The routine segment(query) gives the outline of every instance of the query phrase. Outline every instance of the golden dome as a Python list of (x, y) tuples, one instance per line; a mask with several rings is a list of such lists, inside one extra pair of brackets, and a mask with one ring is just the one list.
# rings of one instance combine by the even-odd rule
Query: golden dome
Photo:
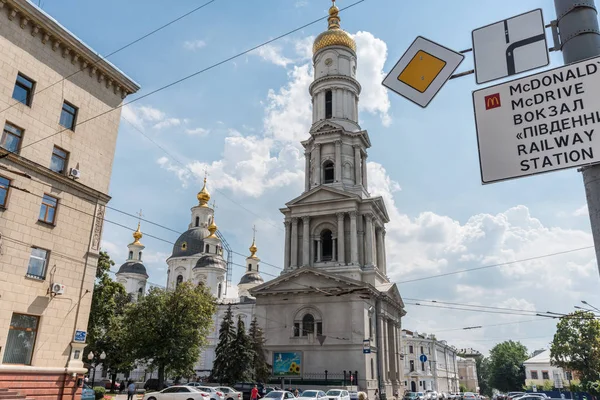
[(136, 245), (143, 246), (141, 242), (139, 241), (143, 236), (143, 235), (140, 229), (140, 223), (138, 223), (138, 227), (136, 231), (133, 234), (134, 242), (130, 244)]
[(212, 222), (208, 227), (210, 234), (207, 238), (217, 238), (217, 236), (215, 234), (218, 228), (216, 224), (215, 223), (215, 219), (213, 214)]
[(331, 46), (342, 46), (347, 47), (356, 52), (356, 44), (353, 38), (346, 32), (341, 29), (340, 26), (339, 10), (335, 4), (335, 0), (332, 0), (334, 4), (330, 7), (329, 12), (328, 23), (329, 29), (318, 36), (315, 40), (313, 46), (313, 54), (326, 47)]
[(256, 258), (257, 247), (255, 244), (255, 238), (253, 238), (253, 240), (252, 244), (249, 248), (249, 249), (251, 253), (250, 258)]
[(201, 190), (197, 195), (197, 198), (199, 202), (199, 205), (203, 207), (208, 207), (208, 203), (210, 199), (210, 194), (206, 188), (206, 183), (207, 179), (205, 175), (203, 188)]

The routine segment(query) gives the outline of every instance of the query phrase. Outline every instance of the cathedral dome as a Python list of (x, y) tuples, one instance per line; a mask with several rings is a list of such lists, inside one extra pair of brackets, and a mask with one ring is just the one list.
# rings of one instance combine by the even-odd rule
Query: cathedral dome
[(313, 46), (313, 54), (326, 47), (331, 46), (341, 46), (346, 47), (356, 52), (356, 44), (354, 40), (347, 32), (343, 31), (340, 27), (339, 9), (335, 5), (335, 0), (334, 3), (329, 10), (329, 16), (328, 21), (329, 25), (329, 29), (316, 37)]
[(211, 255), (206, 255), (200, 258), (197, 262), (194, 268), (215, 267), (219, 267), (225, 269), (227, 268), (227, 264), (223, 258), (217, 255)]
[(260, 284), (264, 283), (264, 281), (260, 274), (257, 272), (253, 272), (255, 273), (247, 273), (242, 276), (240, 280), (239, 285), (246, 284)]
[(203, 229), (198, 227), (194, 227), (183, 233), (176, 241), (173, 247), (172, 257), (180, 257), (189, 256), (204, 252), (204, 243), (203, 239), (205, 234)]
[(126, 273), (137, 274), (142, 275), (148, 278), (148, 275), (145, 267), (141, 262), (137, 261), (127, 261), (120, 267), (116, 275)]

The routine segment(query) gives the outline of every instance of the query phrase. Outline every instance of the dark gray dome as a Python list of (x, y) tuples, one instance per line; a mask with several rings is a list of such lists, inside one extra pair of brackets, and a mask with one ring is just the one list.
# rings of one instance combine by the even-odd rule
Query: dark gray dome
[(227, 268), (227, 264), (224, 259), (220, 256), (210, 254), (212, 255), (206, 255), (200, 258), (197, 262), (194, 268), (213, 267), (219, 267), (225, 269)]
[(202, 228), (198, 227), (193, 228), (188, 230), (182, 234), (180, 236), (176, 241), (173, 247), (172, 257), (178, 257), (191, 256), (200, 253), (204, 253), (204, 240), (203, 242), (205, 232)]
[(143, 275), (148, 279), (148, 275), (145, 267), (141, 262), (135, 261), (127, 261), (120, 267), (118, 272), (117, 273), (117, 274), (126, 273), (131, 273)]
[(243, 275), (239, 283), (240, 284), (261, 284), (265, 282), (258, 272), (251, 272), (253, 273), (248, 273)]

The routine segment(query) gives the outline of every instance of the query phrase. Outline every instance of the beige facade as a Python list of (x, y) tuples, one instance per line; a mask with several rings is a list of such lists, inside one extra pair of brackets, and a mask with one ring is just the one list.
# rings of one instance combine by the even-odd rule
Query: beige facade
[[(75, 389), (76, 377), (85, 372), (82, 360), (83, 344), (74, 342), (75, 331), (86, 331), (100, 243), (105, 204), (109, 201), (108, 191), (120, 117), (119, 109), (97, 118), (93, 117), (119, 106), (126, 95), (139, 89), (138, 85), (110, 64), (100, 60), (93, 51), (42, 11), (25, 0), (0, 0), (0, 121), (3, 127), (0, 154), (0, 387), (16, 388), (35, 399), (70, 397)], [(54, 283), (64, 285), (64, 294), (54, 295), (51, 288)], [(81, 172), (79, 178), (69, 176), (72, 167)]]
[(465, 386), (468, 390), (477, 393), (479, 392), (478, 378), (477, 377), (476, 363), (475, 359), (471, 358), (465, 358), (459, 357), (458, 363), (458, 367), (460, 379), (460, 384)]

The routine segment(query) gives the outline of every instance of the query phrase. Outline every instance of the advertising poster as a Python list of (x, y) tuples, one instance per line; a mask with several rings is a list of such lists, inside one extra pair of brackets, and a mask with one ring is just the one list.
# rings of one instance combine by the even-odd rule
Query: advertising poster
[(273, 376), (297, 376), (301, 375), (302, 352), (277, 352), (273, 354)]

